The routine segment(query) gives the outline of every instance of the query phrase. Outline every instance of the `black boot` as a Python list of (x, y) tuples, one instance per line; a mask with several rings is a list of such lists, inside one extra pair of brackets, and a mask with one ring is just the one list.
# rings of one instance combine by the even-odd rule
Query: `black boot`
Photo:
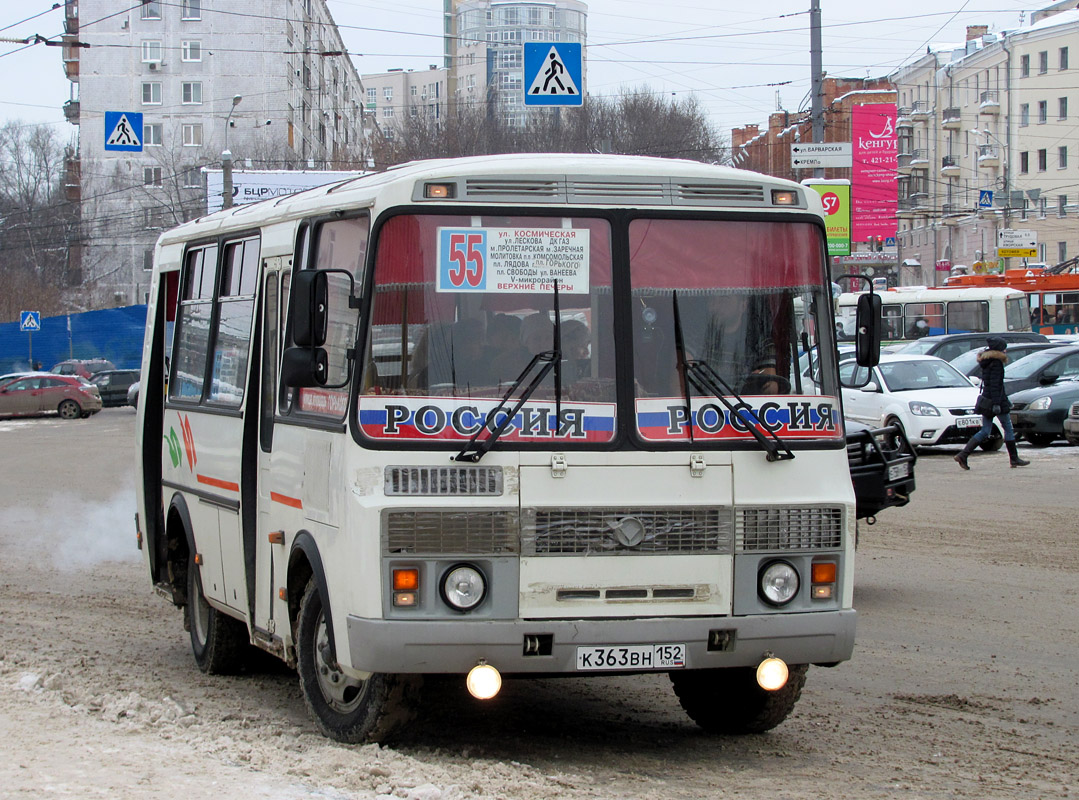
[(968, 441), (961, 452), (954, 456), (954, 460), (958, 463), (961, 468), (968, 471), (970, 468), (967, 462), (967, 458), (977, 446), (973, 441)]
[(1030, 465), (1030, 462), (1019, 457), (1017, 450), (1017, 446), (1015, 441), (1006, 441), (1005, 444), (1010, 457), (1010, 464), (1012, 468)]

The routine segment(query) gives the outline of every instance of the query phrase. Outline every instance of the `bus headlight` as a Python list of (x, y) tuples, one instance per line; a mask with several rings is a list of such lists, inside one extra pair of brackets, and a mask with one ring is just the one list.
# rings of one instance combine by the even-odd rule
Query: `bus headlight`
[(441, 583), (441, 593), (444, 600), (449, 606), (459, 611), (468, 611), (479, 605), (485, 597), (487, 586), (483, 573), (477, 568), (468, 564), (462, 564), (450, 568), (445, 574)]
[(796, 569), (786, 561), (774, 561), (765, 566), (760, 572), (759, 589), (762, 598), (767, 602), (776, 606), (781, 606), (790, 602), (798, 592), (800, 581)]

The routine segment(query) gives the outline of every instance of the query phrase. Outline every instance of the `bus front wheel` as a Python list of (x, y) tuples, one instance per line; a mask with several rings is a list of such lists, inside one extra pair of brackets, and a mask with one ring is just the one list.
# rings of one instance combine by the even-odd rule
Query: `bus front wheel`
[(787, 685), (776, 691), (766, 691), (757, 684), (754, 667), (694, 670), (669, 673), (676, 694), (683, 709), (694, 722), (709, 733), (735, 735), (762, 733), (775, 727), (785, 720), (798, 700), (805, 680), (808, 665), (790, 665)]
[(305, 703), (323, 734), (339, 742), (348, 743), (385, 742), (413, 719), (418, 710), (421, 681), (419, 676), (375, 673), (365, 680), (352, 678), (339, 669), (330, 645), (322, 598), (315, 583), (310, 581), (301, 602), (297, 624), (297, 667)]
[(187, 603), (185, 607), (185, 622), (189, 630), (193, 655), (200, 670), (208, 674), (234, 674), (240, 671), (244, 664), (244, 657), (249, 641), (246, 624), (220, 612), (208, 604), (204, 595), (199, 566), (195, 563), (194, 558), (189, 558), (187, 568)]

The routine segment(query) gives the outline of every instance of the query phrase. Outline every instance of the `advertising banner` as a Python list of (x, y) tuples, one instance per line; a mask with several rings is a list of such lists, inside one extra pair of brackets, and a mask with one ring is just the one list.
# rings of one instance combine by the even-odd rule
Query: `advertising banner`
[(829, 256), (843, 256), (851, 253), (851, 234), (850, 227), (851, 219), (850, 198), (851, 188), (848, 181), (833, 182), (823, 181), (804, 181), (808, 186), (820, 194), (826, 215), (827, 248)]
[[(249, 170), (233, 170), (233, 206), (286, 196), (337, 181), (360, 176), (364, 172), (346, 171), (300, 171), (278, 170), (269, 171)], [(221, 170), (205, 169), (207, 190), (207, 214), (222, 209), (223, 174)]]
[(852, 106), (853, 163), (852, 168), (852, 238), (854, 242), (867, 241), (870, 236), (895, 237), (897, 232), (897, 141), (895, 129), (896, 104), (872, 104)]

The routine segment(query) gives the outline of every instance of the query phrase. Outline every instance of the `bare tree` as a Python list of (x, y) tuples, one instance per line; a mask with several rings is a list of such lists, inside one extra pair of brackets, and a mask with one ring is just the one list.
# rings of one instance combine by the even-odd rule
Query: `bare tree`
[(373, 149), (376, 164), (381, 167), (416, 159), (521, 152), (604, 152), (682, 158), (724, 164), (729, 158), (729, 145), (710, 122), (695, 98), (672, 100), (643, 86), (610, 98), (589, 97), (581, 108), (535, 110), (523, 126), (510, 125), (488, 104), (451, 106), (449, 112), (438, 118), (420, 106), (374, 140)]
[(47, 315), (61, 310), (61, 290), (66, 278), (72, 244), (77, 242), (78, 207), (65, 198), (65, 147), (51, 127), (11, 121), (0, 127), (0, 249), (4, 253), (0, 263), (0, 320), (17, 319), (20, 308), (34, 307)]

